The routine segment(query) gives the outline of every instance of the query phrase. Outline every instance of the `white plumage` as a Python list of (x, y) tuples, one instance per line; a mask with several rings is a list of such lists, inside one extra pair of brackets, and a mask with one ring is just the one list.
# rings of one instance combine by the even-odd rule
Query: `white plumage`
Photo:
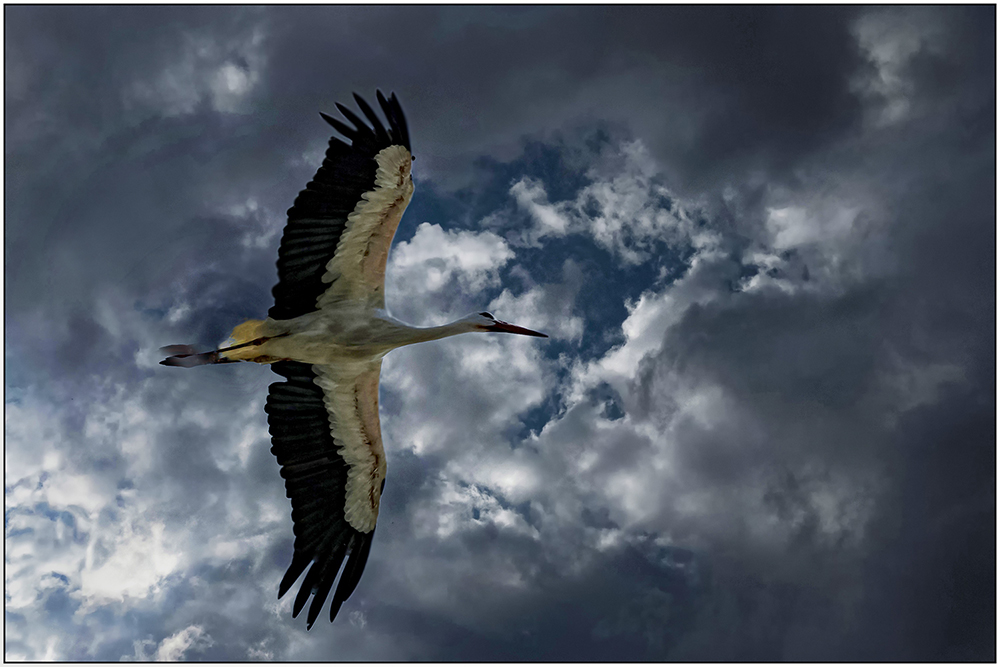
[(382, 357), (396, 347), (471, 332), (502, 332), (545, 337), (540, 333), (498, 321), (489, 313), (476, 313), (444, 326), (415, 329), (395, 319), (384, 308), (384, 272), (393, 236), (413, 192), (410, 145), (405, 119), (394, 94), (388, 100), (378, 91), (378, 101), (388, 123), (388, 130), (364, 99), (354, 96), (369, 124), (338, 103), (337, 107), (353, 127), (322, 114), (350, 143), (332, 137), (323, 165), (289, 211), (278, 257), (279, 282), (274, 288), (275, 303), (265, 320), (250, 320), (236, 327), (224, 348), (202, 354), (184, 345), (164, 347), (166, 366), (186, 366), (243, 361), (269, 364), (285, 381), (271, 384), (266, 407), (272, 443), (292, 503), (295, 538), (293, 559), (279, 587), (279, 599), (308, 567), (292, 608), (296, 617), (312, 594), (306, 625), (311, 628), (344, 563), (330, 609), (331, 622), (359, 581), (370, 549), (386, 474), (386, 462), (378, 416), (378, 384)]

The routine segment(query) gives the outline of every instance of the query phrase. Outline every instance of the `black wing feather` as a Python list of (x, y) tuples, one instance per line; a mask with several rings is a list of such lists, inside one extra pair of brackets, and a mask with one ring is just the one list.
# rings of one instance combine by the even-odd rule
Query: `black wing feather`
[(292, 506), (293, 530), (295, 537), (293, 558), (279, 585), (278, 598), (282, 597), (308, 567), (293, 605), (293, 618), (299, 614), (312, 594), (313, 598), (307, 617), (307, 628), (311, 627), (322, 607), (346, 558), (346, 564), (331, 605), (331, 622), (342, 604), (356, 588), (368, 556), (374, 531), (362, 534), (347, 523), (344, 512), (348, 466), (337, 451), (324, 401), (323, 391), (314, 381), (316, 375), (309, 364), (286, 361), (272, 364), (270, 368), (287, 380), (271, 384), (265, 407), (272, 439), (272, 452), (277, 458)]
[(410, 141), (407, 123), (398, 101), (394, 93), (392, 93), (390, 97), (390, 104), (393, 111), (394, 118), (399, 127), (401, 143), (409, 149)]
[(373, 125), (378, 141), (388, 143), (391, 141), (381, 120), (368, 103), (359, 95), (355, 93), (354, 98), (362, 112), (368, 120)]
[(340, 121), (322, 112), (319, 112), (322, 118), (336, 130), (353, 142), (358, 138), (359, 132), (356, 128), (352, 128)]
[(326, 562), (320, 572), (315, 589), (315, 594), (307, 616), (307, 629), (311, 627), (318, 616), (336, 578), (340, 565), (347, 550), (348, 545), (346, 540), (340, 540), (334, 550), (331, 559)]
[(390, 138), (393, 143), (402, 144), (402, 133), (399, 128), (398, 122), (395, 118), (394, 110), (392, 106), (381, 93), (381, 91), (377, 91), (377, 100), (382, 110), (390, 124)]
[(279, 585), (278, 599), (282, 598), (290, 587), (298, 578), (308, 565), (312, 562), (311, 559), (303, 555), (294, 555), (291, 563)]
[(342, 104), (336, 102), (336, 106), (343, 116), (354, 125), (358, 130), (358, 137), (367, 145), (375, 146), (377, 142), (377, 134), (366, 123)]
[(316, 301), (330, 285), (321, 281), (327, 264), (334, 254), (346, 224), (347, 217), (356, 207), (364, 193), (373, 189), (377, 167), (375, 157), (383, 148), (398, 144), (410, 149), (404, 115), (394, 93), (387, 102), (380, 92), (376, 93), (388, 123), (388, 132), (378, 120), (370, 106), (359, 104), (363, 114), (374, 124), (374, 129), (343, 106), (337, 105), (347, 120), (358, 127), (353, 128), (321, 112), (321, 116), (351, 143), (346, 143), (335, 136), (331, 139), (322, 165), (288, 211), (288, 222), (283, 233), (277, 265), (279, 280), (272, 290), (276, 302), (267, 314), (274, 319), (291, 319), (316, 310)]

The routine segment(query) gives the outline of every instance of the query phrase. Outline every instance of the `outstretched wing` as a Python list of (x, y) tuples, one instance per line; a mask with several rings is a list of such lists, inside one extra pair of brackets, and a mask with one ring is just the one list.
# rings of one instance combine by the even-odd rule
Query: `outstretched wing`
[(291, 319), (319, 309), (319, 299), (326, 293), (326, 303), (345, 297), (373, 299), (376, 307), (384, 307), (383, 290), (384, 267), (393, 236), (412, 193), (410, 141), (404, 115), (394, 93), (386, 100), (379, 90), (376, 97), (389, 125), (387, 129), (372, 108), (356, 93), (354, 98), (371, 127), (343, 105), (336, 105), (353, 127), (321, 113), (323, 118), (351, 143), (332, 136), (322, 165), (288, 211), (288, 222), (283, 233), (277, 262), (279, 281), (272, 290), (276, 303), (267, 313), (274, 319)]
[(386, 469), (378, 418), (378, 384), (381, 361), (350, 369), (283, 361), (270, 366), (287, 380), (270, 385), (265, 408), (272, 438), (272, 451), (278, 460), (291, 504), (295, 538), (293, 559), (280, 584), (278, 598), (282, 597), (308, 566), (308, 570), (293, 604), (293, 618), (299, 614), (312, 592), (313, 598), (307, 617), (307, 630), (314, 623), (346, 557), (346, 561), (329, 610), (331, 622), (359, 582), (367, 560), (377, 518)]

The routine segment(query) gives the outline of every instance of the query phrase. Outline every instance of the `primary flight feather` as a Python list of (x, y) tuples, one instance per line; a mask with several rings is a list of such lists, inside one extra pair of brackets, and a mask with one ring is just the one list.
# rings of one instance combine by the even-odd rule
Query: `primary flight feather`
[(295, 538), (293, 559), (279, 585), (280, 599), (305, 572), (292, 608), (295, 618), (311, 597), (306, 628), (311, 628), (335, 583), (336, 587), (330, 606), (331, 621), (359, 583), (371, 546), (387, 469), (378, 416), (378, 385), (382, 357), (396, 347), (471, 332), (499, 332), (546, 337), (541, 333), (499, 321), (488, 312), (475, 313), (445, 326), (413, 328), (388, 315), (384, 301), (384, 273), (392, 238), (413, 193), (411, 145), (405, 118), (394, 93), (387, 99), (378, 90), (377, 100), (387, 123), (358, 94), (353, 95), (366, 122), (341, 104), (335, 105), (349, 124), (320, 113), (347, 141), (333, 136), (321, 167), (289, 209), (277, 263), (279, 281), (272, 290), (275, 302), (265, 320), (250, 320), (236, 327), (225, 347), (203, 354), (186, 345), (165, 346), (163, 365), (184, 367), (245, 361), (267, 364), (285, 380), (270, 385), (266, 406), (272, 444), (291, 503)]

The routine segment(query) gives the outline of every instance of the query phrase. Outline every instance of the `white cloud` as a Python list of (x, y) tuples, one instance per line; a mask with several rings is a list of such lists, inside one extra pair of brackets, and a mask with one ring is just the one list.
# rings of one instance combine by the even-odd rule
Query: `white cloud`
[(455, 465), (456, 474), (448, 475), (442, 482), (434, 504), (423, 507), (418, 519), (417, 529), (430, 530), (436, 539), (445, 540), (460, 531), (474, 529), (483, 524), (490, 523), (503, 530), (519, 533), (534, 538), (538, 538), (538, 531), (528, 525), (521, 515), (502, 506), (498, 499), (486, 490), (475, 485), (462, 483), (463, 471), (461, 465)]
[(507, 288), (489, 304), (489, 308), (497, 318), (527, 327), (547, 334), (555, 338), (571, 341), (580, 341), (583, 333), (584, 321), (581, 316), (574, 314), (575, 303), (584, 279), (582, 269), (572, 259), (566, 259), (562, 269), (562, 281), (556, 284), (536, 285), (517, 295)]
[(585, 234), (627, 264), (636, 265), (648, 260), (661, 247), (691, 242), (696, 230), (674, 194), (660, 183), (657, 167), (642, 142), (636, 140), (621, 145), (616, 152), (602, 157), (603, 162), (587, 171), (591, 182), (580, 190), (573, 199), (551, 204), (543, 183), (527, 177), (520, 179), (511, 187), (510, 192), (519, 208), (528, 213), (535, 225), (523, 234), (522, 243), (536, 246), (546, 237)]
[[(55, 404), (56, 398), (31, 387), (6, 408), (5, 487), (6, 491), (5, 568), (6, 611), (25, 621), (7, 625), (8, 638), (27, 659), (64, 658), (85, 636), (91, 658), (122, 635), (121, 614), (161, 606), (177, 584), (189, 579), (191, 567), (211, 567), (250, 555), (258, 560), (272, 542), (284, 537), (288, 510), (276, 479), (274, 495), (254, 498), (251, 512), (244, 508), (252, 493), (245, 485), (201, 489), (185, 475), (213, 473), (210, 451), (235, 475), (246, 476), (250, 461), (246, 430), (256, 430), (255, 446), (267, 448), (259, 400), (242, 406), (230, 414), (253, 409), (230, 438), (218, 438), (220, 421), (195, 405), (178, 414), (176, 399), (162, 400), (178, 382), (201, 393), (214, 382), (211, 374), (169, 377), (162, 372), (129, 387), (95, 383), (93, 396), (79, 395), (66, 402), (83, 411), (79, 422), (67, 421), (67, 407)], [(210, 638), (191, 628), (172, 637), (152, 653), (160, 659), (178, 659), (187, 650), (205, 646)], [(170, 455), (162, 450), (176, 448), (175, 433), (192, 433), (188, 447)], [(205, 589), (197, 595), (206, 608), (226, 599)], [(46, 610), (45, 600), (66, 600), (63, 613)], [(156, 412), (147, 410), (151, 395), (158, 395)], [(247, 589), (254, 596), (263, 594), (264, 583)], [(215, 400), (223, 393), (209, 389)]]
[[(43, 417), (51, 408), (32, 392), (18, 406), (7, 405), (7, 467), (5, 485), (15, 491), (7, 495), (8, 524), (7, 529), (8, 551), (4, 559), (9, 569), (5, 584), (11, 597), (7, 608), (29, 614), (36, 598), (36, 583), (45, 572), (53, 572), (68, 578), (69, 595), (89, 606), (130, 597), (145, 597), (156, 592), (157, 585), (183, 562), (173, 539), (165, 539), (165, 523), (158, 521), (149, 501), (130, 489), (117, 490), (114, 477), (97, 473), (92, 467), (94, 461), (115, 452), (117, 438), (125, 455), (133, 436), (143, 438), (144, 445), (134, 449), (134, 456), (143, 456), (151, 443), (145, 439), (152, 419), (135, 411), (121, 395), (92, 411), (79, 434), (55, 429), (49, 440), (41, 440), (29, 431), (32, 424), (47, 424), (47, 431), (61, 421)], [(30, 453), (40, 451), (30, 444), (44, 442), (40, 455), (31, 460)], [(104, 420), (114, 418), (111, 426)]]
[[(992, 198), (980, 188), (994, 98), (981, 82), (993, 41), (975, 11), (872, 9), (856, 13), (859, 51), (845, 53), (839, 12), (815, 34), (832, 48), (808, 90), (781, 91), (782, 77), (731, 77), (774, 59), (773, 43), (732, 50), (723, 25), (692, 15), (671, 23), (690, 37), (677, 42), (619, 20), (598, 26), (581, 12), (480, 13), (456, 25), (450, 12), (416, 12), (403, 24), (377, 11), (310, 12), (240, 11), (94, 14), (28, 9), (13, 17), (9, 120), (19, 140), (9, 216), (14, 226), (9, 296), (21, 304), (9, 317), (6, 423), (5, 490), (7, 657), (31, 660), (132, 658), (197, 659), (206, 647), (232, 659), (438, 659), (492, 651), (492, 659), (621, 646), (633, 659), (667, 658), (680, 632), (724, 645), (690, 659), (787, 650), (814, 638), (813, 658), (833, 643), (890, 654), (951, 583), (935, 577), (875, 644), (861, 629), (897, 598), (892, 562), (908, 561), (913, 572), (971, 571), (939, 549), (920, 550), (924, 515), (941, 544), (955, 535), (977, 547), (975, 521), (993, 509), (975, 499), (977, 426), (990, 397), (982, 365), (983, 257), (969, 253), (991, 221)], [(517, 156), (525, 133), (570, 126), (644, 139), (611, 146), (589, 169), (583, 190), (563, 194), (572, 177), (514, 182), (506, 209), (479, 218), (480, 233), (424, 225), (393, 251), (387, 291), (393, 313), (415, 324), (435, 324), (479, 309), (552, 334), (551, 340), (471, 335), (397, 351), (385, 359), (382, 416), (389, 463), (386, 504), (365, 578), (336, 623), (307, 632), (274, 593), (291, 551), (289, 507), (269, 446), (261, 403), (274, 376), (265, 368), (231, 366), (181, 370), (157, 366), (156, 346), (221, 335), (267, 298), (274, 262), (259, 251), (274, 242), (291, 172), (309, 176), (322, 158), (322, 142), (300, 147), (304, 125), (236, 151), (224, 150), (232, 123), (208, 124), (192, 135), (177, 122), (140, 126), (149, 117), (255, 112), (240, 125), (258, 130), (285, 116), (303, 123), (338, 90), (371, 93), (369, 73), (412, 46), (405, 36), (436, 35), (438, 66), (422, 69), (451, 87), (397, 83), (423, 169), (510, 178), (494, 161)], [(661, 592), (633, 553), (651, 533), (659, 546), (687, 546), (716, 568), (694, 595)], [(623, 270), (615, 286), (659, 273), (649, 284), (630, 283), (628, 311), (612, 323), (590, 299), (586, 261), (550, 251), (593, 245)], [(656, 151), (715, 207), (714, 180), (731, 179), (736, 205), (716, 219), (678, 196), (642, 147)], [(866, 468), (893, 462), (904, 524), (867, 525), (884, 482)], [(901, 221), (892, 236), (909, 280), (872, 281), (886, 263), (872, 251), (881, 218)], [(514, 34), (523, 39), (521, 70), (506, 62), (492, 75), (477, 62)], [(219, 212), (257, 223), (236, 234), (205, 232)], [(855, 100), (841, 88), (861, 55), (857, 88), (869, 125), (857, 128)], [(404, 37), (367, 50), (354, 48), (372, 26)], [(593, 360), (576, 352), (592, 335), (621, 343)], [(847, 567), (868, 530), (881, 542), (856, 572)], [(945, 54), (936, 52), (937, 17), (955, 20)], [(442, 205), (482, 205), (490, 194), (470, 188)], [(616, 596), (641, 600), (615, 623), (594, 625), (598, 616), (616, 617)], [(884, 602), (849, 613), (835, 599), (855, 595)], [(549, 262), (559, 276), (531, 279), (533, 262)], [(801, 69), (818, 49), (789, 40), (807, 59), (780, 62)], [(933, 105), (940, 111), (924, 128), (905, 125)], [(866, 359), (896, 340), (901, 359)], [(938, 452), (928, 417), (953, 438)], [(678, 249), (695, 253), (688, 268), (669, 263)], [(848, 589), (822, 580), (843, 568)], [(583, 50), (552, 49), (556, 33)], [(613, 48), (623, 33), (636, 37), (624, 53)], [(763, 13), (762, 27), (781, 25), (782, 15)], [(867, 591), (873, 572), (891, 581)], [(823, 619), (793, 627), (811, 609)], [(897, 444), (894, 427), (914, 436)]]
[(728, 261), (726, 253), (716, 247), (706, 247), (691, 258), (687, 273), (669, 286), (658, 291), (650, 290), (643, 293), (637, 302), (626, 304), (629, 315), (620, 326), (626, 342), (613, 348), (601, 358), (580, 366), (576, 375), (576, 384), (570, 395), (577, 401), (586, 389), (606, 381), (621, 392), (627, 391), (627, 385), (634, 376), (643, 358), (659, 350), (669, 329), (680, 320), (690, 306), (697, 304), (703, 305), (720, 297), (724, 292)]
[(774, 289), (789, 295), (799, 291), (824, 292), (840, 292), (868, 276), (875, 265), (873, 258), (881, 254), (881, 232), (871, 224), (873, 218), (857, 199), (850, 201), (831, 196), (823, 196), (790, 204), (785, 197), (776, 197), (782, 204), (765, 207), (764, 236), (744, 251), (742, 260), (745, 265), (757, 268), (757, 272), (742, 279), (739, 284), (740, 291), (749, 292)]
[(467, 313), (455, 313), (449, 291), (458, 291), (467, 296), (499, 283), (499, 269), (514, 257), (514, 253), (503, 239), (490, 231), (474, 232), (463, 230), (445, 231), (438, 224), (421, 223), (411, 240), (396, 243), (391, 251), (386, 279), (387, 302), (391, 311), (405, 321), (423, 325), (439, 324), (449, 317), (456, 317)]
[(528, 177), (523, 177), (511, 187), (510, 192), (519, 206), (530, 214), (537, 225), (532, 234), (532, 241), (536, 244), (543, 238), (547, 236), (565, 236), (571, 223), (558, 208), (549, 204), (546, 192), (541, 183)]
[[(485, 557), (471, 546), (484, 535), (500, 535), (502, 544), (531, 544), (542, 561), (572, 577), (609, 550), (648, 530), (694, 547), (744, 531), (763, 549), (777, 549), (794, 537), (764, 500), (766, 484), (749, 472), (725, 489), (704, 482), (691, 461), (691, 433), (715, 433), (736, 443), (752, 425), (742, 401), (720, 385), (680, 372), (665, 375), (656, 385), (654, 404), (646, 405), (636, 377), (663, 351), (667, 336), (690, 310), (729, 298), (732, 260), (720, 232), (694, 231), (670, 217), (661, 226), (653, 178), (639, 160), (631, 178), (601, 180), (605, 206), (642, 215), (604, 217), (604, 227), (585, 227), (600, 216), (576, 217), (577, 230), (639, 262), (642, 244), (686, 237), (694, 251), (688, 270), (676, 281), (644, 291), (620, 325), (624, 342), (592, 362), (547, 358), (544, 340), (502, 335), (469, 335), (394, 351), (384, 362), (382, 423), (392, 479), (394, 455), (408, 449), (428, 461), (441, 461), (422, 482), (422, 492), (404, 511), (412, 526), (396, 529), (416, 540), (395, 546), (407, 552), (394, 581), (397, 602), (473, 620), (488, 608), (477, 595), (499, 600), (526, 589), (540, 564), (499, 549)], [(289, 600), (272, 601), (279, 572), (214, 605), (211, 601), (226, 585), (196, 583), (195, 570), (248, 557), (258, 564), (277, 540), (287, 539), (288, 508), (275, 478), (273, 499), (237, 483), (208, 482), (198, 497), (198, 515), (180, 522), (189, 493), (182, 480), (169, 480), (160, 446), (184, 428), (184, 439), (208, 443), (197, 469), (236, 480), (247, 476), (257, 447), (267, 448), (261, 408), (266, 381), (262, 369), (198, 369), (190, 375), (165, 376), (148, 360), (154, 376), (89, 407), (79, 432), (92, 451), (113, 450), (134, 488), (116, 489), (117, 477), (82, 474), (94, 461), (72, 459), (73, 439), (65, 431), (27, 428), (59, 410), (43, 401), (27, 402), (7, 417), (16, 421), (14, 475), (10, 532), (30, 527), (35, 533), (8, 541), (10, 608), (36, 620), (42, 574), (52, 570), (68, 577), (67, 591), (85, 613), (116, 603), (115, 609), (146, 609), (163, 599), (177, 581), (192, 582), (191, 609), (201, 604), (229, 617), (248, 603), (287, 622)], [(515, 270), (525, 287), (508, 286), (486, 306), (484, 293), (499, 285), (500, 269), (517, 260), (515, 249), (494, 232), (449, 231), (424, 222), (411, 239), (394, 247), (387, 273), (392, 310), (409, 321), (430, 325), (464, 314), (459, 305), (478, 301), (502, 317), (571, 342), (580, 340), (584, 321), (574, 308), (585, 278), (576, 262), (565, 259), (558, 283), (536, 284), (525, 269)], [(830, 535), (864, 523), (864, 507), (851, 514), (844, 509), (851, 481), (816, 485), (806, 500)], [(840, 243), (841, 235), (811, 228), (804, 215), (777, 220), (757, 251), (764, 262), (784, 248)], [(201, 616), (188, 616), (185, 628), (157, 644), (151, 639), (136, 645), (136, 656), (182, 656), (210, 641)], [(61, 523), (23, 510), (43, 500), (55, 509), (72, 513), (85, 537), (76, 543)], [(186, 398), (153, 412), (146, 393), (167, 386)], [(36, 658), (51, 649), (49, 632), (24, 635)], [(525, 434), (523, 418), (549, 400), (556, 408)], [(143, 339), (111, 308), (106, 329)], [(285, 655), (271, 643), (246, 647), (248, 658)], [(448, 577), (442, 577), (439, 548), (455, 550)], [(586, 525), (581, 516), (604, 511), (612, 526)], [(401, 557), (385, 548), (371, 555), (374, 564)], [(604, 385), (612, 388), (616, 398), (594, 399)], [(613, 402), (626, 414), (612, 420), (606, 408)], [(363, 631), (367, 616), (347, 616)], [(44, 472), (53, 483), (34, 491)], [(25, 444), (31, 437), (43, 444), (33, 449)], [(254, 382), (232, 392), (253, 374)], [(244, 372), (237, 382), (227, 372)], [(178, 457), (195, 451), (171, 450)]]
[(383, 431), (392, 434), (390, 440), (413, 449), (417, 454), (437, 452), (445, 448), (452, 449), (455, 455), (466, 455), (481, 450), (484, 442), (495, 442), (494, 431), (515, 424), (518, 416), (543, 400), (552, 380), (549, 368), (537, 346), (540, 339), (496, 334), (467, 334), (447, 341), (423, 344), (396, 350), (383, 361), (383, 386), (401, 396), (404, 402), (397, 415), (383, 415)]
[(214, 645), (214, 640), (201, 625), (191, 625), (163, 639), (158, 645), (152, 639), (138, 640), (133, 641), (134, 656), (122, 656), (122, 660), (150, 661), (161, 662), (179, 662), (192, 659), (187, 652), (192, 651), (196, 653)]
[(757, 268), (757, 272), (742, 279), (738, 287), (745, 292), (774, 290), (789, 294), (803, 291), (818, 294), (840, 294), (871, 279), (890, 275), (894, 269), (895, 259), (886, 222), (889, 216), (867, 184), (848, 180), (834, 182), (802, 176), (807, 185), (794, 193), (776, 187), (771, 189), (763, 207), (764, 220), (760, 233), (753, 233), (754, 241), (742, 252), (743, 265)]
[(477, 291), (496, 281), (496, 270), (514, 255), (502, 239), (491, 232), (445, 231), (439, 225), (424, 222), (420, 225), (411, 240), (399, 243), (393, 250), (392, 262), (394, 270), (406, 272), (411, 279), (418, 273), (425, 274), (423, 287), (430, 290), (440, 289), (443, 284), (455, 277), (459, 277), (468, 290)]
[(839, 207), (833, 210), (823, 211), (811, 211), (799, 206), (788, 206), (780, 208), (771, 208), (767, 210), (767, 226), (772, 235), (773, 248), (779, 251), (811, 244), (825, 245), (828, 250), (835, 244), (845, 242), (855, 230), (854, 224), (859, 212), (857, 208), (849, 207)]
[(192, 625), (164, 639), (158, 647), (154, 657), (155, 661), (175, 662), (184, 660), (188, 651), (198, 651), (213, 645), (215, 641), (204, 630), (201, 626)]
[(79, 581), (81, 594), (86, 605), (99, 605), (107, 600), (123, 601), (127, 597), (144, 597), (158, 593), (158, 585), (165, 577), (174, 572), (183, 556), (164, 540), (165, 525), (162, 521), (149, 524), (140, 517), (133, 517), (128, 522), (119, 525), (120, 532), (107, 539), (96, 538), (87, 545), (85, 558)]
[(247, 651), (247, 658), (252, 661), (265, 662), (263, 661), (271, 662), (275, 660), (275, 655), (273, 650), (268, 649), (269, 640), (266, 638), (250, 646)]
[[(817, 539), (856, 545), (872, 512), (873, 490), (879, 480), (851, 471), (827, 472), (814, 477), (791, 458), (787, 464), (810, 481), (801, 488), (799, 514), (785, 516), (770, 503), (770, 489), (775, 482), (768, 467), (746, 467), (721, 487), (698, 470), (700, 456), (746, 458), (771, 434), (751, 407), (753, 397), (739, 395), (725, 384), (662, 361), (672, 331), (693, 308), (735, 303), (742, 297), (731, 290), (735, 266), (723, 232), (674, 225), (676, 233), (686, 233), (694, 251), (687, 272), (674, 282), (645, 291), (636, 302), (626, 304), (629, 316), (620, 324), (624, 342), (593, 361), (576, 363), (560, 390), (563, 408), (531, 443), (543, 456), (529, 459), (538, 472), (522, 479), (543, 479), (528, 486), (541, 521), (574, 521), (571, 507), (603, 507), (624, 531), (649, 530), (664, 535), (675, 534), (684, 545), (701, 548), (739, 538), (776, 561), (808, 517), (816, 517), (820, 530)], [(840, 287), (846, 276), (859, 278), (868, 259), (859, 239), (859, 207), (829, 195), (807, 198), (808, 205), (771, 206), (762, 237), (743, 258), (764, 268), (764, 276), (743, 284), (746, 294), (763, 288), (767, 269), (788, 269), (787, 251), (794, 250), (809, 258), (814, 276), (810, 289)], [(593, 394), (607, 384), (617, 393), (625, 417), (611, 421)], [(593, 550), (619, 535), (593, 530), (586, 542)], [(504, 475), (480, 473), (475, 479), (498, 489)], [(649, 368), (656, 368), (655, 383), (641, 386), (639, 380)], [(537, 182), (529, 192), (537, 204), (545, 190)], [(656, 224), (633, 226), (650, 239)], [(558, 477), (558, 488), (544, 483)], [(495, 464), (486, 461), (480, 465), (489, 471)], [(697, 438), (708, 438), (707, 445), (698, 445)], [(790, 290), (801, 289), (801, 282), (791, 284)], [(654, 212), (644, 220), (658, 220)], [(616, 191), (606, 183), (603, 191)], [(618, 185), (619, 194), (629, 189)]]

